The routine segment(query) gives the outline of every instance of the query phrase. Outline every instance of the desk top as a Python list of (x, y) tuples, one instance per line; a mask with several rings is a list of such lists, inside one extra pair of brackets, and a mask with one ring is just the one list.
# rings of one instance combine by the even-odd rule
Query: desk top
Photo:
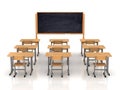
[(29, 57), (33, 57), (34, 55), (34, 53), (30, 52), (10, 52), (8, 55), (8, 57), (18, 56), (21, 55), (19, 56)]
[(69, 52), (65, 53), (67, 52), (48, 52), (47, 51), (46, 56), (49, 57), (56, 55), (59, 55), (65, 57), (70, 57), (71, 55), (71, 53)]
[(100, 42), (100, 40), (98, 39), (80, 39), (81, 42), (84, 43), (87, 41), (89, 41)]
[(34, 49), (38, 47), (37, 45), (17, 45), (13, 48), (29, 48), (27, 49), (31, 48), (29, 49)]
[(52, 42), (59, 41), (65, 43), (66, 43), (70, 40), (68, 39), (51, 39), (48, 41)]
[(96, 53), (88, 52), (84, 54), (87, 56), (85, 57), (89, 57), (94, 58), (99, 55), (107, 56), (108, 57), (112, 57), (112, 55), (108, 52), (100, 52)]
[(49, 50), (51, 48), (58, 48), (67, 49), (71, 47), (68, 45), (48, 45)]
[(41, 40), (39, 39), (22, 39), (20, 40), (21, 42), (30, 41), (34, 43), (37, 43)]
[(86, 44), (82, 46), (84, 49), (95, 48), (104, 49), (106, 47), (103, 45), (86, 45)]

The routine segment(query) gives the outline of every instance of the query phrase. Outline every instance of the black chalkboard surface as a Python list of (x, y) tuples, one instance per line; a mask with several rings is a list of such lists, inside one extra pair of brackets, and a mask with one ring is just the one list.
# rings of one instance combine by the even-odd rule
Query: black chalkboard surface
[(46, 13), (38, 12), (37, 15), (37, 33), (42, 33), (40, 34), (45, 33), (83, 33), (82, 25), (83, 23), (83, 13), (81, 12), (77, 13), (79, 12), (75, 13)]

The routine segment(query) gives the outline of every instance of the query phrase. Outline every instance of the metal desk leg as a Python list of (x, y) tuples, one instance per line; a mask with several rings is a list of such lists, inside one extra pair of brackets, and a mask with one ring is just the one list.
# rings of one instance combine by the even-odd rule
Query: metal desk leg
[(13, 62), (12, 57), (10, 57), (11, 69), (10, 73), (9, 74), (10, 76), (13, 72)]
[(84, 56), (83, 57), (84, 65), (86, 65), (85, 60), (85, 55), (86, 49), (84, 49)]
[(36, 49), (34, 49), (35, 53), (34, 51), (35, 56), (34, 54), (35, 57), (35, 59), (34, 66), (36, 63)]
[(30, 75), (32, 75), (33, 69), (33, 58), (31, 56), (31, 70)]
[(82, 42), (81, 45), (81, 54), (83, 57), (82, 46)]
[(98, 42), (96, 42), (97, 44), (98, 46)]
[(107, 64), (107, 73), (110, 77), (109, 68), (109, 57), (108, 57), (106, 62)]
[(38, 50), (37, 56), (39, 56), (39, 41), (38, 44), (38, 49), (37, 52)]
[(47, 75), (49, 75), (50, 70), (49, 69), (50, 57), (48, 57), (48, 71)]
[(86, 70), (89, 77), (89, 70), (88, 72), (89, 62), (89, 57), (87, 57), (87, 63), (86, 68), (87, 66)]
[(68, 67), (68, 75), (70, 75), (69, 64), (69, 57), (67, 57)]

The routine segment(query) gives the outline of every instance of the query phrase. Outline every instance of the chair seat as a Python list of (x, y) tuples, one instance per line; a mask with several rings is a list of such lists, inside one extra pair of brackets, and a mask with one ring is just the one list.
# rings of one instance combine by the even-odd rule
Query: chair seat
[(52, 66), (62, 66), (62, 63), (53, 63)]
[(97, 66), (106, 66), (106, 64), (104, 63), (94, 63), (96, 67)]
[(26, 64), (27, 63), (23, 63), (19, 62), (20, 63), (15, 63), (14, 66), (25, 66)]

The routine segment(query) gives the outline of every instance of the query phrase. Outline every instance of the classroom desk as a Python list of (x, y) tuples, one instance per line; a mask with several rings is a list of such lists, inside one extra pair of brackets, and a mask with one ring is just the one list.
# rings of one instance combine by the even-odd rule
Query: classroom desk
[(31, 70), (30, 75), (32, 75), (33, 67), (33, 59), (34, 53), (30, 52), (10, 52), (8, 55), (9, 58), (10, 56), (11, 69), (9, 76), (10, 75), (13, 73), (13, 58), (14, 56), (18, 56), (19, 55), (24, 57), (31, 58), (30, 62), (31, 60)]
[(55, 48), (60, 49), (66, 50), (68, 53), (68, 49), (71, 47), (68, 45), (48, 45), (48, 47), (50, 50), (51, 52), (51, 49)]
[(84, 43), (85, 45), (87, 41), (91, 41), (96, 43), (97, 46), (100, 41), (99, 39), (80, 39), (81, 45), (81, 54), (83, 57), (82, 46)]
[(34, 54), (35, 58), (34, 65), (35, 65), (37, 60), (36, 59), (36, 48), (39, 46), (35, 45), (15, 45), (17, 46), (13, 47), (17, 49), (17, 53), (18, 52), (18, 48), (24, 48), (24, 47), (28, 49), (29, 51), (29, 49), (32, 50), (30, 49), (34, 50)]
[(85, 65), (85, 56), (86, 50), (88, 50), (94, 48), (99, 48), (101, 51), (102, 53), (104, 48), (105, 50), (105, 46), (103, 45), (87, 45), (85, 44), (81, 47), (83, 47), (84, 53), (83, 60)]
[(94, 58), (99, 55), (106, 56), (108, 57), (106, 62), (107, 66), (107, 74), (110, 75), (109, 70), (109, 57), (113, 56), (108, 52), (103, 52), (93, 53), (89, 52), (91, 53), (88, 52), (86, 53), (85, 53), (87, 58), (87, 62), (86, 69), (88, 76), (89, 74), (88, 68), (89, 66), (89, 58)]
[(55, 43), (53, 42), (59, 42), (66, 43), (66, 46), (68, 44), (69, 40), (70, 39), (51, 39), (49, 40), (51, 43), (51, 45)]
[(71, 55), (71, 53), (69, 52), (65, 53), (67, 52), (47, 52), (46, 55), (48, 58), (48, 71), (47, 75), (49, 75), (50, 70), (49, 67), (49, 63), (52, 56), (59, 55), (63, 57), (63, 58), (67, 58), (68, 70), (68, 76), (70, 74), (69, 67), (69, 58)]
[(23, 43), (21, 44), (24, 45), (24, 43), (30, 41), (32, 43), (36, 43), (38, 45), (38, 49), (37, 52), (38, 50), (37, 57), (39, 54), (39, 43), (40, 39), (22, 39), (19, 41)]

